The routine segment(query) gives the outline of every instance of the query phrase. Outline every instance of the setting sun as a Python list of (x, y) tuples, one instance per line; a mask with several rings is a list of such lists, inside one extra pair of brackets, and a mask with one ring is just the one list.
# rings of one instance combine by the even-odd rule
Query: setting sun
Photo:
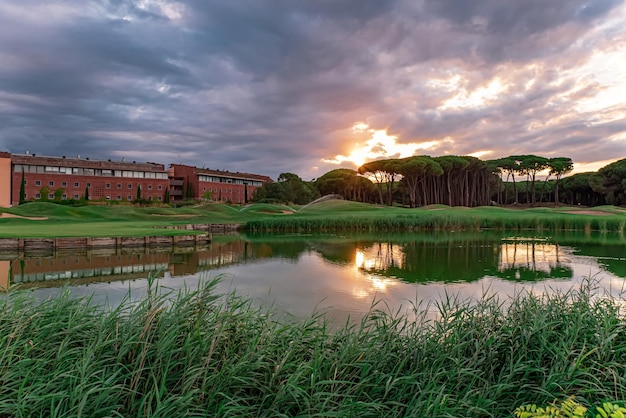
[(398, 137), (393, 135), (388, 134), (386, 129), (382, 129), (378, 130), (370, 128), (366, 123), (360, 122), (356, 122), (352, 128), (352, 133), (361, 135), (365, 134), (370, 137), (363, 142), (356, 142), (348, 155), (337, 155), (331, 159), (322, 159), (323, 162), (334, 164), (340, 164), (344, 162), (352, 162), (356, 167), (360, 166), (366, 162), (382, 158), (403, 158), (415, 155), (418, 150), (426, 150), (435, 148), (442, 141), (430, 141), (419, 143), (410, 143), (402, 144), (397, 142)]

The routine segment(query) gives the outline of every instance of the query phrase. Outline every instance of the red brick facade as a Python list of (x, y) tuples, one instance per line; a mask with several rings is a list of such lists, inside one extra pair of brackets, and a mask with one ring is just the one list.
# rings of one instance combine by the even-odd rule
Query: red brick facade
[(24, 175), (26, 200), (51, 199), (59, 198), (63, 200), (84, 198), (87, 190), (90, 200), (121, 200), (131, 201), (137, 198), (137, 189), (141, 187), (140, 195), (144, 200), (163, 201), (166, 191), (169, 187), (169, 181), (167, 173), (163, 164), (149, 163), (98, 161), (75, 158), (42, 157), (31, 155), (12, 155), (12, 205), (19, 205), (22, 174)]
[[(172, 164), (167, 171), (164, 164), (91, 160), (83, 158), (49, 157), (25, 154), (21, 155), (4, 153), (5, 161), (10, 157), (10, 161), (0, 181), (10, 195), (11, 205), (18, 205), (20, 200), (20, 189), (23, 175), (25, 196), (26, 200), (53, 199), (67, 200), (84, 198), (86, 191), (90, 200), (103, 200), (132, 201), (137, 199), (139, 186), (141, 199), (164, 203), (169, 196), (170, 202), (192, 199), (240, 203), (245, 203), (251, 198), (254, 191), (264, 183), (271, 182), (270, 177), (253, 174), (204, 169), (186, 165)], [(3, 206), (8, 206), (8, 202), (1, 202)]]
[(213, 170), (178, 164), (171, 164), (170, 169), (170, 194), (173, 201), (189, 199), (228, 202), (243, 204), (250, 200), (255, 189), (264, 184), (272, 181), (269, 177), (255, 174)]

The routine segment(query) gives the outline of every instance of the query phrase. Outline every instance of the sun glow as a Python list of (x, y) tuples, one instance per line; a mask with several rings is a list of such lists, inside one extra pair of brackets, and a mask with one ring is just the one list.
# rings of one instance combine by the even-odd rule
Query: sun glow
[(337, 155), (333, 158), (329, 159), (322, 159), (323, 162), (334, 164), (340, 164), (344, 162), (351, 162), (357, 167), (369, 161), (384, 158), (403, 158), (415, 155), (417, 151), (433, 149), (439, 145), (440, 141), (428, 141), (420, 143), (410, 143), (402, 144), (397, 142), (398, 137), (393, 135), (388, 134), (386, 129), (377, 130), (370, 128), (368, 124), (361, 122), (356, 122), (352, 128), (352, 133), (360, 135), (366, 135), (370, 137), (363, 142), (356, 142), (349, 155)]

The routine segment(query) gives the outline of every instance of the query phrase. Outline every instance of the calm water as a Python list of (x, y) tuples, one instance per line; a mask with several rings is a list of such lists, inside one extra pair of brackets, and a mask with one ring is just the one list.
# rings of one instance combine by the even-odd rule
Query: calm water
[(617, 295), (626, 289), (626, 241), (623, 237), (607, 235), (564, 234), (547, 236), (498, 234), (488, 232), (362, 236), (266, 236), (260, 237), (226, 236), (206, 247), (152, 250), (138, 249), (79, 251), (51, 254), (0, 254), (0, 286), (16, 285), (23, 288), (32, 288), (37, 297), (44, 298), (58, 294), (60, 286), (70, 282), (72, 293), (78, 295), (95, 293), (95, 299), (115, 304), (130, 291), (133, 298), (144, 295), (149, 272), (159, 272), (161, 287), (175, 289), (198, 286), (198, 281), (221, 276), (220, 291), (235, 290), (265, 306), (271, 305), (279, 311), (303, 318), (316, 310), (327, 310), (330, 317), (340, 320), (359, 317), (370, 308), (375, 299), (391, 310), (406, 310), (413, 304), (431, 304), (449, 295), (467, 299), (478, 298), (485, 294), (511, 295), (523, 289), (539, 292), (570, 289), (589, 277), (595, 277), (601, 290)]

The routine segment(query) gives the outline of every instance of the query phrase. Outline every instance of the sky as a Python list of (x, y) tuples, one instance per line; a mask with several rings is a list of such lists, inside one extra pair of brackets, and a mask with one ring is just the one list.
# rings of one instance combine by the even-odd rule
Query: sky
[(263, 174), (276, 179), (281, 172), (292, 172), (309, 181), (335, 168), (356, 168), (365, 161), (414, 155), (473, 155), (485, 160), (521, 154), (572, 157), (577, 172), (595, 170), (626, 155), (626, 7), (626, 0), (181, 0), (1, 0), (0, 5), (0, 151), (57, 156), (76, 156), (187, 164), (216, 169)]

